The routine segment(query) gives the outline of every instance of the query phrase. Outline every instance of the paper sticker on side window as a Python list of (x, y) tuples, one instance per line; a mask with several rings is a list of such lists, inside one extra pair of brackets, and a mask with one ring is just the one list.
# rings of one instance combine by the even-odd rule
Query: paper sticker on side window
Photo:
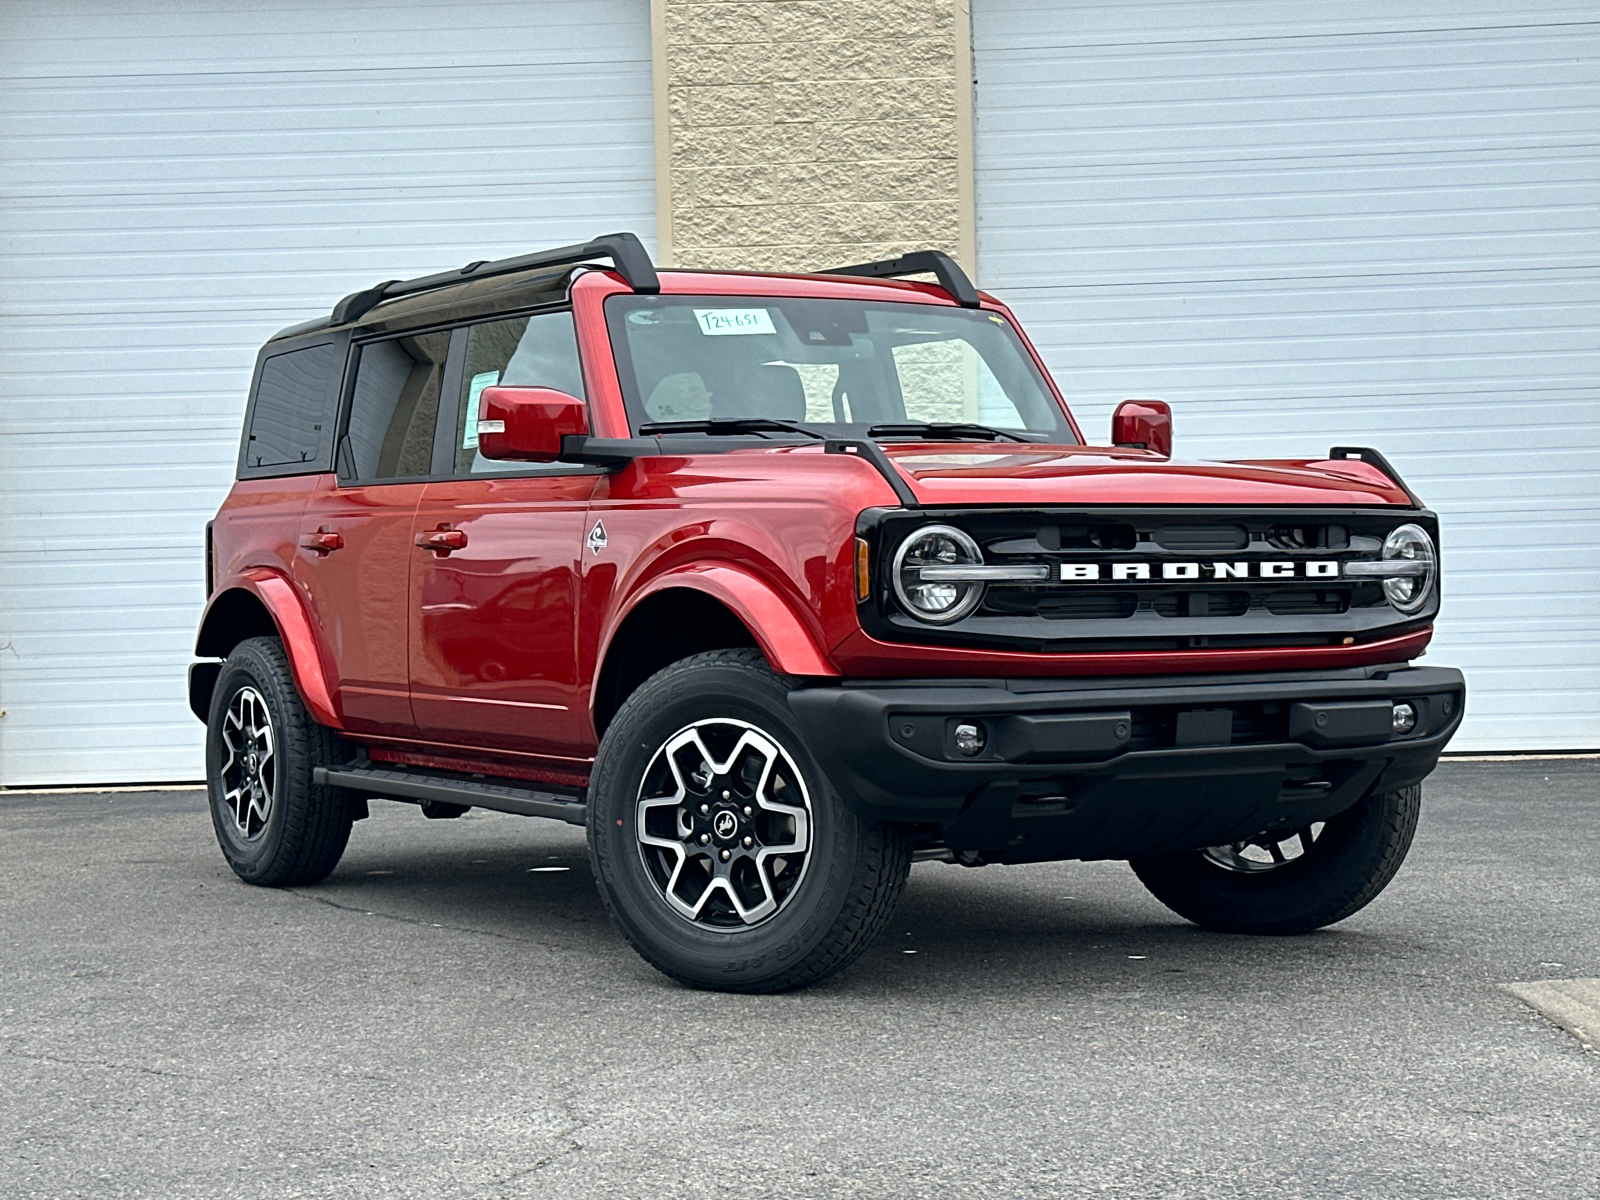
[(484, 389), (494, 385), (499, 381), (500, 374), (497, 370), (473, 375), (469, 384), (469, 393), (465, 407), (462, 449), (475, 449), (478, 444), (478, 422), (481, 394)]
[(768, 311), (764, 308), (749, 309), (716, 308), (693, 310), (703, 334), (713, 336), (775, 334), (775, 329)]

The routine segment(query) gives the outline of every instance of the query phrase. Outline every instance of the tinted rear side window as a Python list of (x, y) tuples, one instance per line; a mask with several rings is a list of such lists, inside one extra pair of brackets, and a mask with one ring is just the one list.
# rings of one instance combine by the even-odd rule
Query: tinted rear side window
[(442, 376), (450, 340), (447, 331), (366, 344), (360, 350), (347, 430), (349, 453), (348, 467), (359, 482), (426, 476), (430, 474)]
[(269, 357), (263, 362), (245, 441), (243, 465), (247, 471), (258, 468), (276, 473), (273, 468), (303, 466), (306, 471), (326, 470), (331, 428), (329, 405), (335, 358), (335, 346), (326, 343)]

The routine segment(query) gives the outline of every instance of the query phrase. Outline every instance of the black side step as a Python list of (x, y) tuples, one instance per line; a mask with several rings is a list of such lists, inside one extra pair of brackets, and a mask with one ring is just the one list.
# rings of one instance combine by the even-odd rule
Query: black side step
[(582, 826), (586, 821), (586, 804), (535, 790), (486, 781), (466, 779), (407, 770), (352, 765), (340, 767), (315, 767), (312, 780), (319, 785), (346, 787), (372, 796), (435, 802), (489, 809), (518, 815), (547, 817)]

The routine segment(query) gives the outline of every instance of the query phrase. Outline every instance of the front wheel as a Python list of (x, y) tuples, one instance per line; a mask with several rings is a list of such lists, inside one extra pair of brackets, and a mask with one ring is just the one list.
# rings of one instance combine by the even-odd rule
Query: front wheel
[(1130, 865), (1150, 892), (1172, 911), (1199, 925), (1222, 932), (1279, 935), (1306, 933), (1349, 917), (1372, 901), (1394, 877), (1410, 846), (1419, 820), (1421, 784), (1384, 792), (1373, 792), (1341, 814), (1298, 830), (1269, 832), (1245, 842), (1131, 860)]
[(613, 920), (636, 950), (662, 973), (690, 986), (740, 992), (772, 992), (804, 986), (841, 970), (863, 952), (891, 916), (909, 872), (911, 846), (903, 828), (860, 820), (843, 805), (803, 743), (788, 711), (787, 688), (755, 650), (712, 651), (680, 661), (653, 676), (618, 710), (599, 748), (589, 798), (591, 856), (600, 893)]

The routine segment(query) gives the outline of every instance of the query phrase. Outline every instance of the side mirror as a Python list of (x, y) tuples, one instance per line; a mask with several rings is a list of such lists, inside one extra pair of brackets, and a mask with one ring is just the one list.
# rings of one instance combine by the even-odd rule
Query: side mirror
[(1112, 441), (1114, 445), (1147, 449), (1163, 457), (1170, 458), (1172, 450), (1172, 420), (1170, 407), (1165, 401), (1130, 399), (1122, 402), (1116, 409), (1112, 419)]
[(484, 388), (480, 396), (480, 412), (477, 427), (479, 452), (488, 459), (554, 463), (561, 457), (563, 436), (588, 436), (587, 406), (583, 400), (555, 389), (539, 387), (492, 387)]

